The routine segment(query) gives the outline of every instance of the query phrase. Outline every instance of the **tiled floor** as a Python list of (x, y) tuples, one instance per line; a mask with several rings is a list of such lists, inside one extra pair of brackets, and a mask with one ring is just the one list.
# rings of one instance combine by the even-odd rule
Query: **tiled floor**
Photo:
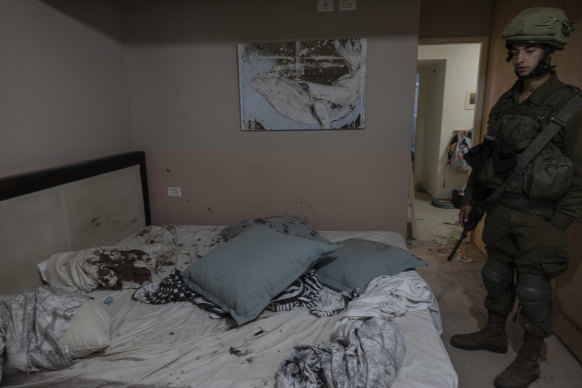
[[(442, 337), (459, 377), (459, 388), (493, 387), (493, 378), (513, 361), (519, 348), (523, 331), (517, 323), (509, 322), (507, 327), (510, 340), (510, 348), (507, 354), (497, 354), (485, 351), (465, 351), (452, 347), (448, 341), (453, 334), (472, 332), (484, 326), (487, 315), (482, 304), (485, 295), (480, 276), (480, 270), (486, 258), (472, 244), (466, 243), (462, 245), (458, 255), (450, 263), (446, 259), (455, 240), (461, 232), (461, 228), (456, 224), (458, 210), (438, 208), (431, 205), (427, 195), (418, 195), (415, 204), (417, 227), (417, 238), (408, 242), (411, 250), (427, 262), (428, 266), (417, 269), (430, 285), (438, 300), (442, 315), (444, 331)], [(531, 384), (529, 388), (567, 388), (582, 387), (582, 365), (568, 350), (556, 336), (547, 338), (542, 352), (541, 375), (537, 381)]]

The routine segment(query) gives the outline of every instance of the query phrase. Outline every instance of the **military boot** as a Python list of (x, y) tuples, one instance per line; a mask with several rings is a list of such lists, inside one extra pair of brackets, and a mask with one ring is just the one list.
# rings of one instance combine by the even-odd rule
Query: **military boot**
[(485, 350), (497, 353), (506, 353), (508, 346), (505, 325), (507, 316), (500, 315), (489, 311), (486, 327), (474, 333), (466, 334), (460, 334), (452, 336), (450, 340), (451, 345), (457, 348), (467, 350)]
[(515, 360), (499, 375), (495, 378), (495, 388), (526, 388), (539, 377), (540, 373), (539, 362), (539, 358), (542, 346), (545, 338), (536, 336), (526, 331), (524, 336), (522, 345)]

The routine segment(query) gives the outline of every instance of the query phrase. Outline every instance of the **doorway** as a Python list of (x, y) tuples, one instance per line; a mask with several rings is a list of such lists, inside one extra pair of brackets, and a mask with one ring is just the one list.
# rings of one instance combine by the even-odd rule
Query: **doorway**
[(415, 206), (418, 235), (422, 244), (438, 241), (445, 243), (457, 237), (461, 230), (459, 226), (454, 224), (458, 210), (434, 211), (430, 205), (433, 200), (441, 200), (450, 204), (454, 191), (462, 193), (469, 173), (458, 173), (446, 165), (448, 158), (447, 149), (456, 132), (461, 131), (470, 132), (474, 144), (480, 139), (483, 114), (484, 81), (487, 57), (488, 37), (466, 39), (439, 39), (421, 40), (418, 53), (413, 134), (411, 145), (413, 160), (413, 180), (415, 191), (415, 202), (424, 201)]

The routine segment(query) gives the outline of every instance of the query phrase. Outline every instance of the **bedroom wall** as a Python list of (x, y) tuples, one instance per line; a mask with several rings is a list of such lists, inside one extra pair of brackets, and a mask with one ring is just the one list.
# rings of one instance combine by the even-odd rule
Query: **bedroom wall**
[[(0, 108), (0, 176), (141, 148), (147, 151), (152, 178), (154, 222), (186, 222), (225, 223), (244, 216), (273, 214), (284, 211), (304, 213), (320, 228), (388, 228), (405, 231), (409, 150), (417, 34), (424, 38), (455, 36), (480, 36), (488, 34), (491, 1), (444, 0), (435, 5), (432, 1), (395, 2), (361, 0), (356, 12), (315, 13), (315, 1), (290, 2), (259, 0), (240, 2), (222, 0), (205, 2), (88, 0), (3, 0), (0, 4)], [(368, 128), (360, 132), (241, 134), (238, 128), (238, 93), (235, 44), (244, 39), (253, 40), (331, 38), (356, 35), (369, 37)], [(177, 200), (167, 199), (165, 189), (168, 185), (184, 187), (184, 196)], [(128, 88), (123, 26), (128, 34), (127, 52), (133, 77)], [(127, 93), (130, 88), (134, 97), (133, 113)]]
[[(225, 0), (189, 2), (129, 1), (127, 30), (130, 85), (137, 148), (147, 151), (153, 223), (227, 224), (246, 217), (268, 216), (287, 213), (304, 215), (317, 229), (390, 229), (405, 234), (410, 166), (410, 141), (412, 126), (418, 28), (419, 1), (391, 2), (367, 0), (358, 2), (356, 11), (317, 13), (314, 1), (290, 2), (260, 0), (235, 2)], [(368, 38), (366, 129), (362, 130), (241, 132), (236, 44), (242, 42), (312, 39), (329, 39), (354, 36)], [(181, 186), (182, 198), (167, 198), (167, 186)]]
[[(122, 36), (123, 24), (120, 4), (113, 0), (75, 2), (54, 0), (1, 0), (0, 8), (0, 177), (8, 175), (132, 150), (132, 137), (127, 82), (127, 70)], [(73, 12), (77, 18), (71, 18), (68, 12)]]

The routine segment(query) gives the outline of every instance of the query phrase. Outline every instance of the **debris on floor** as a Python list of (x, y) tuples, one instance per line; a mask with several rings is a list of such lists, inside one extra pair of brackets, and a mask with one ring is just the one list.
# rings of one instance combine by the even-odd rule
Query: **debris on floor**
[(454, 209), (455, 207), (453, 203), (449, 200), (441, 199), (434, 199), (431, 201), (431, 205), (439, 208), (448, 209)]
[(436, 236), (434, 239), (435, 244), (440, 245), (445, 245), (447, 242), (446, 238), (443, 236)]
[[(461, 244), (454, 257), (454, 260), (459, 262), (466, 263), (471, 263), (475, 262), (477, 258), (482, 258), (483, 254), (474, 244), (468, 241), (466, 241)], [(437, 246), (434, 248), (436, 255), (444, 257), (450, 254), (456, 243), (455, 239), (451, 238), (448, 240), (443, 237), (438, 237), (434, 240)]]

